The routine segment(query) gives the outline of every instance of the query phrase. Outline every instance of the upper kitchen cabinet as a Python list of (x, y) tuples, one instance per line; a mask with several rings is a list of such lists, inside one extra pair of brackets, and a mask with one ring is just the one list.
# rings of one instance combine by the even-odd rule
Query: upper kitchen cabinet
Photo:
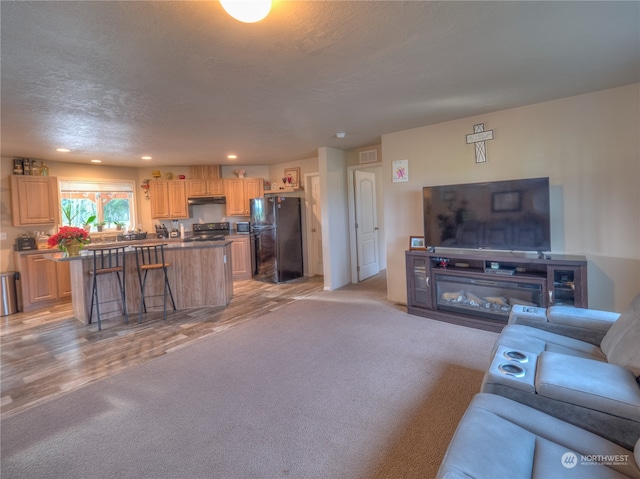
[(193, 197), (221, 196), (224, 195), (224, 185), (222, 179), (190, 179), (186, 180), (187, 188), (187, 197)]
[(153, 219), (175, 219), (188, 218), (187, 188), (185, 180), (156, 180), (150, 182), (151, 215)]
[(11, 175), (10, 180), (12, 211), (12, 226), (52, 225), (59, 222), (59, 211), (58, 188), (57, 178), (46, 176), (29, 176)]
[(250, 199), (264, 196), (263, 178), (234, 178), (224, 180), (224, 191), (226, 198), (226, 212), (227, 216), (248, 216), (250, 213)]

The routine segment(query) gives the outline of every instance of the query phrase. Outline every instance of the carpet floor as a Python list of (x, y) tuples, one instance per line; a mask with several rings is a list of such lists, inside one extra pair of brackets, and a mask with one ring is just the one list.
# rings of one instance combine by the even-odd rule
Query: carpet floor
[(497, 334), (408, 315), (403, 308), (388, 302), (374, 281), (368, 289), (366, 282), (311, 296), (150, 361), (1, 421), (1, 478), (185, 478), (255, 479), (275, 478), (362, 479), (434, 478), (453, 431), (473, 395), (478, 391)]

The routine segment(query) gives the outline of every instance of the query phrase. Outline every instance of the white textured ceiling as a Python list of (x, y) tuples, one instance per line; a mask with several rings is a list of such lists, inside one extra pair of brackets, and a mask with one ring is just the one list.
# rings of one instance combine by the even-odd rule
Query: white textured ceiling
[[(155, 165), (227, 164), (226, 154), (236, 153), (240, 164), (271, 164), (317, 156), (317, 147), (354, 148), (378, 143), (382, 134), (478, 114), (640, 82), (640, 2), (524, 2), (278, 1), (265, 21), (247, 25), (231, 19), (215, 1), (1, 2), (1, 155), (83, 162), (96, 158), (108, 165), (139, 165), (141, 155), (150, 154)], [(53, 149), (63, 146), (74, 150), (63, 157)], [(339, 130), (347, 133), (344, 139), (335, 138)]]

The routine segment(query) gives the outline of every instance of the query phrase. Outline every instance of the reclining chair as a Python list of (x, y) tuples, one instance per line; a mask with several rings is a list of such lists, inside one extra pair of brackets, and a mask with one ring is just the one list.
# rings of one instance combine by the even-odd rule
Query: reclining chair
[(602, 436), (630, 450), (640, 436), (640, 293), (624, 314), (620, 314), (579, 308), (555, 307), (548, 308), (513, 307), (509, 322), (496, 342), (493, 361), (484, 378), (482, 391), (498, 394), (510, 398)]
[(437, 479), (506, 478), (514, 479), (523, 478), (541, 479), (556, 478), (640, 478), (640, 440), (630, 449), (624, 448), (601, 437), (549, 415), (498, 395), (480, 393), (475, 396), (460, 422), (452, 439), (437, 474)]

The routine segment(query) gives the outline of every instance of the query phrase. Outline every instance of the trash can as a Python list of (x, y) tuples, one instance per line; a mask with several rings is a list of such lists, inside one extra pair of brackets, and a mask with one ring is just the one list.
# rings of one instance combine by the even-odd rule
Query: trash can
[(18, 305), (16, 289), (16, 272), (5, 272), (0, 274), (1, 301), (0, 310), (0, 316), (5, 316), (19, 312), (18, 311)]

